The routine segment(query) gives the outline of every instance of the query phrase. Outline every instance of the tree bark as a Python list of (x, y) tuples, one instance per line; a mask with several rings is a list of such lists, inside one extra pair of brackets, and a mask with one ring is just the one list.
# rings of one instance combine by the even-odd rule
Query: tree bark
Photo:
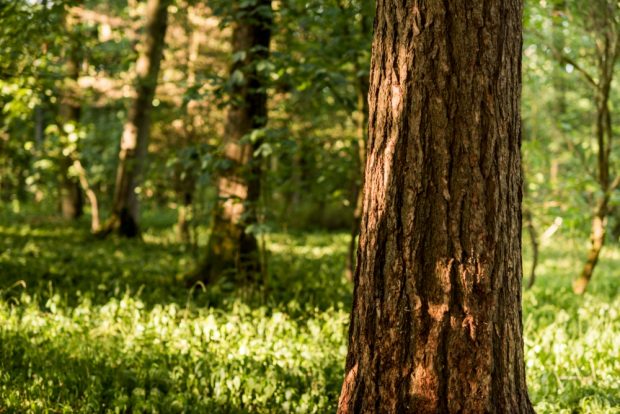
[(253, 132), (266, 127), (268, 114), (266, 84), (267, 77), (258, 68), (258, 63), (268, 58), (271, 35), (272, 17), (271, 0), (258, 0), (244, 7), (237, 2), (234, 6), (236, 17), (232, 36), (233, 55), (236, 59), (231, 68), (231, 100), (224, 140), (224, 155), (230, 166), (220, 174), (217, 185), (220, 201), (214, 218), (214, 222), (205, 258), (198, 272), (201, 280), (205, 282), (212, 281), (219, 273), (234, 270), (238, 282), (248, 281), (261, 273), (261, 257), (257, 240), (254, 234), (247, 230), (258, 222), (257, 205), (259, 201), (262, 170), (260, 160), (254, 154), (263, 142), (259, 137), (249, 137)]
[(149, 0), (147, 4), (146, 19), (146, 31), (135, 69), (136, 75), (135, 81), (136, 97), (131, 104), (121, 139), (111, 218), (106, 224), (105, 234), (116, 231), (121, 235), (127, 237), (136, 237), (140, 235), (139, 220), (139, 206), (136, 188), (141, 183), (141, 175), (146, 161), (151, 120), (150, 118), (164, 46), (165, 35), (167, 27), (167, 8), (172, 0)]
[(338, 413), (533, 413), (526, 388), (521, 315), (521, 200), (522, 196), (520, 108), (522, 24), (522, 0), (491, 0), (486, 2), (417, 0), (378, 0), (370, 77), (368, 159), (366, 164), (364, 202), (345, 377), (339, 403)]

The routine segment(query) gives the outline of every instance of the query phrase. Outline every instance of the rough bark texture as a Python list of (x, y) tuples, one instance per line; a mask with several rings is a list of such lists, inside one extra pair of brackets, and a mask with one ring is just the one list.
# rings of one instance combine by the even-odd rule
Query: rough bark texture
[(369, 96), (370, 109), (368, 155), (366, 165), (364, 203), (346, 369), (338, 413), (533, 413), (526, 389), (521, 316), (521, 209), (522, 187), (520, 148), (521, 30), (522, 0), (488, 0), (484, 2), (420, 0), (378, 0), (376, 14)]
[(117, 229), (120, 235), (128, 237), (134, 237), (139, 235), (139, 211), (138, 198), (135, 191), (141, 180), (141, 174), (146, 160), (150, 126), (150, 115), (152, 107), (152, 101), (155, 93), (164, 46), (164, 42), (167, 25), (167, 8), (172, 0), (149, 0), (147, 4), (146, 21), (146, 31), (139, 57), (136, 63), (136, 78), (135, 82), (136, 96), (129, 109), (121, 140), (111, 219), (107, 223), (104, 232), (108, 233)]
[(234, 271), (240, 279), (246, 280), (260, 274), (261, 266), (259, 247), (255, 235), (247, 231), (249, 226), (257, 223), (257, 205), (260, 197), (261, 171), (261, 162), (253, 154), (262, 143), (260, 139), (253, 138), (249, 139), (249, 134), (266, 126), (268, 114), (265, 75), (258, 70), (258, 63), (268, 58), (271, 35), (272, 17), (271, 0), (258, 0), (247, 6), (235, 5), (236, 19), (232, 37), (233, 56), (238, 57), (231, 69), (232, 92), (224, 143), (224, 155), (231, 166), (219, 176), (218, 183), (218, 193), (221, 200), (217, 209), (205, 259), (199, 271), (201, 280), (208, 282), (221, 273), (227, 271)]

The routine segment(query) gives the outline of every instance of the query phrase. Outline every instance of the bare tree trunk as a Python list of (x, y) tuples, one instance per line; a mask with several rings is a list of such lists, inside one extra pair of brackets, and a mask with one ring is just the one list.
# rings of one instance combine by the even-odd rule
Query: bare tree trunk
[(77, 172), (79, 181), (81, 186), (87, 197), (91, 206), (91, 232), (96, 233), (100, 231), (101, 227), (100, 222), (100, 218), (98, 200), (96, 194), (92, 188), (91, 188), (87, 178), (87, 174), (85, 169), (79, 160), (73, 160), (73, 166)]
[(608, 105), (609, 93), (611, 86), (611, 77), (601, 80), (606, 83), (601, 87), (598, 109), (596, 131), (597, 129), (597, 140), (599, 144), (598, 155), (598, 175), (601, 194), (598, 200), (594, 215), (592, 221), (590, 239), (591, 245), (588, 253), (586, 262), (579, 277), (573, 283), (573, 291), (577, 294), (583, 294), (587, 288), (592, 276), (597, 263), (605, 241), (609, 199), (611, 193), (617, 185), (616, 183), (611, 183), (609, 178), (610, 172), (609, 158), (612, 138), (610, 113)]
[(611, 114), (609, 104), (611, 86), (613, 79), (613, 72), (618, 55), (617, 44), (620, 39), (617, 39), (613, 51), (606, 47), (605, 51), (607, 55), (601, 59), (600, 78), (598, 90), (597, 121), (596, 127), (598, 146), (598, 179), (601, 193), (599, 197), (592, 222), (591, 235), (590, 234), (591, 245), (586, 262), (579, 278), (574, 281), (573, 289), (576, 294), (583, 294), (591, 279), (603, 246), (605, 242), (607, 218), (609, 211), (609, 201), (611, 194), (617, 187), (620, 182), (620, 173), (612, 183), (610, 179), (610, 159), (613, 137)]
[(68, 220), (73, 219), (77, 219), (83, 215), (83, 207), (84, 203), (83, 194), (79, 183), (74, 177), (70, 176), (71, 159), (63, 156), (60, 162), (60, 185), (59, 189), (60, 201), (60, 208), (63, 218)]
[[(72, 162), (70, 155), (61, 154), (61, 158), (59, 162), (60, 171), (59, 184), (60, 208), (63, 218), (68, 219), (76, 219), (82, 216), (83, 212), (84, 198), (78, 179), (75, 177), (71, 176), (70, 169)], [(71, 124), (74, 128), (79, 123), (81, 108), (74, 98), (69, 95), (65, 89), (60, 97), (60, 101), (58, 113), (58, 123), (61, 134), (64, 134), (63, 127), (67, 124)], [(66, 74), (71, 81), (76, 81), (79, 75), (79, 60), (76, 55), (76, 51), (73, 47), (67, 54), (65, 64)]]
[(191, 216), (192, 200), (192, 193), (187, 192), (179, 194), (179, 202), (177, 216), (177, 223), (176, 227), (177, 239), (180, 243), (187, 244), (192, 243), (189, 222), (189, 217)]
[(538, 262), (539, 250), (538, 236), (534, 225), (533, 220), (532, 214), (530, 210), (524, 207), (523, 212), (524, 223), (528, 233), (529, 237), (532, 251), (532, 264), (531, 264), (529, 280), (527, 285), (527, 289), (531, 289), (535, 283), (536, 277), (536, 270)]
[(138, 198), (135, 191), (141, 180), (141, 175), (146, 161), (151, 120), (150, 116), (157, 83), (161, 60), (163, 55), (164, 43), (167, 26), (167, 8), (172, 0), (148, 0), (146, 15), (146, 31), (135, 69), (136, 75), (135, 84), (136, 96), (131, 104), (121, 139), (119, 157), (112, 210), (112, 215), (103, 232), (106, 234), (116, 230), (121, 235), (127, 237), (135, 237), (140, 235)]
[[(355, 65), (355, 71), (358, 75), (358, 110), (362, 114), (358, 129), (358, 138), (353, 145), (356, 158), (355, 163), (360, 173), (358, 182), (357, 176), (354, 183), (351, 200), (354, 204), (353, 218), (345, 270), (347, 279), (352, 282), (355, 268), (355, 254), (357, 247), (357, 238), (359, 233), (361, 220), (363, 197), (363, 182), (366, 159), (366, 138), (368, 131), (368, 104), (369, 78), (368, 74), (369, 68), (360, 67), (358, 59)], [(369, 1), (362, 1), (362, 15), (359, 28), (362, 36), (372, 30), (372, 17), (370, 3)]]
[[(580, 275), (573, 283), (573, 289), (576, 294), (583, 294), (591, 279), (605, 241), (607, 218), (611, 194), (620, 184), (620, 174), (616, 173), (615, 179), (611, 179), (611, 158), (613, 139), (612, 117), (610, 109), (610, 94), (616, 65), (620, 51), (620, 26), (617, 21), (620, 14), (620, 6), (617, 1), (607, 0), (595, 0), (590, 5), (590, 9), (586, 11), (586, 27), (592, 34), (595, 40), (597, 79), (593, 77), (581, 66), (577, 62), (571, 61), (577, 72), (581, 74), (593, 89), (596, 99), (597, 116), (596, 120), (597, 156), (597, 164), (598, 182), (600, 194), (597, 199), (593, 217), (590, 237), (591, 245), (586, 262)], [(560, 53), (560, 59), (566, 62), (566, 57)]]
[(355, 182), (353, 185), (352, 199), (355, 204), (352, 223), (346, 266), (346, 276), (348, 280), (352, 282), (355, 268), (355, 254), (357, 246), (357, 237), (359, 233), (361, 220), (363, 197), (363, 181), (366, 158), (366, 139), (368, 119), (368, 100), (369, 81), (368, 76), (361, 76), (359, 79), (359, 93), (358, 97), (359, 105), (359, 109), (362, 114), (362, 118), (359, 128), (359, 138), (354, 144), (354, 149), (357, 157), (356, 164), (360, 171), (361, 183)]
[(363, 210), (345, 376), (338, 413), (533, 413), (526, 386), (521, 314), (521, 201), (522, 197), (520, 107), (522, 24), (522, 0), (492, 0), (487, 2), (416, 0), (378, 0), (370, 77), (368, 159), (366, 165)]
[(584, 294), (588, 284), (592, 277), (594, 269), (597, 263), (604, 244), (606, 235), (607, 207), (608, 202), (607, 197), (603, 197), (599, 201), (596, 211), (592, 220), (591, 235), (590, 237), (591, 245), (588, 255), (581, 274), (573, 283), (573, 289), (576, 294)]
[(266, 77), (257, 67), (259, 62), (268, 58), (272, 25), (271, 0), (259, 0), (245, 6), (235, 3), (236, 20), (233, 31), (233, 55), (241, 57), (231, 66), (231, 81), (233, 85), (224, 142), (224, 155), (231, 166), (218, 177), (218, 192), (221, 201), (217, 209), (205, 258), (198, 272), (199, 279), (207, 283), (220, 273), (233, 270), (237, 273), (237, 282), (245, 282), (261, 274), (261, 257), (257, 240), (254, 234), (248, 230), (258, 222), (257, 207), (259, 201), (262, 170), (261, 160), (254, 157), (254, 153), (263, 142), (258, 136), (247, 141), (248, 135), (266, 126), (268, 114), (266, 84)]
[[(177, 239), (180, 243), (187, 244), (192, 244), (192, 235), (190, 229), (190, 222), (193, 211), (193, 199), (200, 168), (199, 158), (197, 153), (192, 153), (189, 159), (184, 159), (182, 163), (177, 164), (174, 176), (175, 190), (178, 202), (177, 215), (177, 223), (176, 227)], [(200, 36), (197, 30), (191, 26), (190, 22), (186, 21), (185, 29), (189, 40), (186, 52), (186, 66), (187, 86), (188, 90), (196, 86), (196, 61), (198, 57), (200, 48)], [(189, 105), (186, 105), (185, 112), (186, 119), (183, 138), (184, 138), (183, 146), (187, 150), (190, 146), (198, 144), (194, 121), (194, 116), (189, 109)], [(187, 16), (192, 13), (191, 7)]]

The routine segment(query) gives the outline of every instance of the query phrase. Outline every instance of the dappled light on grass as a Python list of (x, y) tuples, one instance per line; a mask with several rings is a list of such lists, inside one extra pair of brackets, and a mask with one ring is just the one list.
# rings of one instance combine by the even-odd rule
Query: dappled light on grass
[(79, 412), (89, 412), (102, 404), (111, 409), (130, 410), (155, 409), (161, 412), (259, 412), (288, 411), (294, 407), (303, 408), (302, 412), (326, 411), (337, 396), (337, 381), (346, 350), (342, 344), (347, 316), (343, 310), (331, 310), (300, 321), (293, 320), (284, 312), (273, 312), (264, 307), (253, 310), (240, 302), (233, 302), (228, 310), (182, 308), (173, 304), (146, 309), (142, 301), (127, 295), (110, 301), (102, 306), (94, 306), (87, 299), (73, 308), (65, 307), (56, 294), (42, 306), (24, 293), (15, 307), (4, 303), (0, 309), (0, 320), (3, 327), (1, 344), (2, 356), (2, 405), (19, 411), (41, 406), (58, 411), (66, 405)]
[[(575, 241), (558, 239), (541, 250), (542, 255), (538, 273), (540, 277), (531, 291), (525, 291), (523, 298), (526, 361), (529, 393), (538, 413), (620, 413), (620, 316), (620, 284), (617, 261), (620, 257), (620, 248), (611, 245), (603, 251), (596, 280), (588, 287), (589, 291), (582, 297), (572, 294), (571, 283), (582, 263), (583, 244)], [(527, 267), (528, 255), (526, 250), (525, 263)]]
[[(269, 234), (266, 238), (270, 250), (268, 287), (254, 295), (241, 296), (223, 280), (210, 287), (187, 290), (175, 277), (191, 264), (181, 246), (171, 241), (172, 219), (158, 218), (157, 226), (150, 226), (142, 243), (113, 238), (102, 242), (71, 226), (60, 228), (37, 218), (37, 223), (3, 221), (0, 228), (0, 406), (14, 412), (106, 412), (271, 413), (275, 412), (324, 413), (335, 411), (343, 375), (352, 287), (344, 278), (344, 261), (347, 245), (347, 234)], [(532, 290), (524, 292), (525, 348), (529, 391), (538, 413), (620, 413), (620, 348), (620, 279), (617, 273), (620, 248), (611, 246), (603, 252), (598, 275), (583, 298), (571, 294), (570, 283), (578, 268), (583, 250), (580, 242), (557, 241), (542, 248), (537, 282)]]

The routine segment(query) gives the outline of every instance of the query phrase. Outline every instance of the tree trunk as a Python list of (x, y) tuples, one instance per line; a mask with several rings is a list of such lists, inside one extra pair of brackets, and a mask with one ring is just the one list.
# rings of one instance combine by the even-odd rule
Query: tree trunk
[(191, 239), (191, 235), (189, 223), (189, 217), (191, 216), (192, 198), (192, 193), (188, 192), (178, 194), (179, 202), (177, 214), (177, 222), (176, 226), (177, 240), (179, 243), (186, 244), (190, 244), (192, 240)]
[[(597, 96), (597, 119), (596, 123), (597, 149), (597, 162), (598, 181), (600, 193), (592, 222), (590, 239), (591, 245), (586, 262), (580, 275), (573, 283), (573, 291), (577, 294), (583, 294), (589, 284), (602, 249), (605, 242), (607, 219), (609, 211), (609, 201), (612, 193), (620, 183), (620, 174), (616, 173), (613, 183), (610, 178), (611, 165), (610, 161), (613, 139), (612, 117), (609, 103), (615, 65), (618, 58), (619, 49), (616, 42), (608, 37), (610, 33), (604, 32), (603, 41), (598, 43), (605, 45), (599, 50), (599, 81), (594, 85)], [(619, 10), (616, 4), (613, 10)], [(601, 22), (599, 27), (605, 27)], [(607, 22), (606, 17), (602, 20)]]
[(585, 291), (592, 277), (594, 269), (597, 263), (605, 241), (606, 232), (607, 212), (608, 198), (604, 195), (599, 201), (596, 211), (592, 220), (591, 233), (590, 238), (591, 246), (587, 256), (587, 259), (580, 276), (573, 283), (573, 291), (577, 294), (583, 294)]
[(533, 413), (526, 389), (521, 314), (521, 200), (522, 196), (520, 115), (522, 15), (522, 0), (491, 0), (486, 2), (411, 0), (378, 0), (370, 77), (368, 159), (366, 164), (364, 202), (346, 368), (338, 413)]
[(139, 222), (139, 209), (138, 198), (135, 190), (141, 181), (141, 175), (146, 161), (151, 120), (150, 117), (164, 46), (165, 35), (167, 27), (167, 8), (172, 0), (148, 0), (146, 15), (146, 31), (135, 69), (136, 75), (135, 84), (136, 96), (131, 104), (121, 139), (119, 157), (112, 210), (112, 215), (105, 228), (104, 233), (117, 230), (121, 236), (134, 237), (140, 235)]
[(591, 245), (588, 253), (586, 262), (579, 277), (573, 283), (573, 291), (577, 294), (584, 294), (591, 279), (605, 241), (608, 209), (609, 194), (611, 193), (609, 179), (609, 155), (607, 148), (611, 140), (611, 133), (607, 135), (605, 125), (606, 119), (609, 112), (608, 104), (610, 83), (607, 87), (607, 93), (600, 98), (601, 102), (598, 106), (597, 120), (596, 131), (597, 129), (598, 153), (598, 178), (600, 189), (602, 193), (597, 202), (597, 206), (592, 221), (590, 239)]
[(523, 220), (529, 236), (532, 252), (532, 264), (531, 264), (529, 280), (527, 285), (527, 289), (531, 289), (535, 283), (536, 277), (536, 270), (538, 263), (539, 249), (537, 232), (534, 226), (533, 217), (531, 211), (525, 208), (523, 210)]
[(84, 198), (82, 190), (79, 183), (75, 178), (70, 176), (70, 169), (72, 162), (70, 158), (62, 156), (60, 163), (60, 186), (59, 190), (60, 198), (60, 209), (63, 218), (68, 220), (77, 219), (83, 215)]
[(100, 231), (100, 218), (98, 200), (96, 194), (89, 184), (86, 171), (79, 159), (73, 160), (73, 165), (78, 175), (79, 182), (89, 201), (91, 208), (91, 232), (96, 233)]
[(235, 5), (236, 18), (232, 37), (233, 55), (236, 59), (231, 68), (231, 105), (229, 109), (224, 141), (224, 155), (231, 166), (218, 177), (218, 192), (220, 200), (216, 213), (205, 259), (198, 271), (200, 279), (205, 282), (210, 281), (220, 273), (228, 271), (235, 271), (239, 282), (247, 281), (262, 272), (259, 248), (255, 235), (248, 228), (257, 223), (257, 206), (260, 195), (261, 173), (261, 162), (254, 154), (263, 142), (258, 136), (248, 139), (250, 134), (266, 126), (268, 113), (267, 106), (266, 75), (259, 70), (258, 63), (268, 58), (271, 33), (272, 17), (271, 0), (258, 0), (247, 6)]
[(368, 119), (368, 100), (369, 80), (367, 75), (359, 76), (358, 85), (358, 93), (359, 109), (362, 114), (362, 119), (359, 127), (358, 140), (354, 142), (354, 147), (356, 159), (356, 164), (360, 172), (361, 182), (356, 181), (353, 185), (352, 197), (351, 198), (354, 204), (353, 218), (346, 264), (346, 276), (349, 281), (353, 281), (353, 275), (355, 268), (355, 253), (357, 245), (357, 237), (359, 233), (361, 218), (363, 198), (363, 181), (366, 157), (366, 139)]
[[(72, 164), (71, 156), (61, 153), (59, 163), (60, 171), (59, 184), (60, 208), (63, 218), (70, 220), (80, 218), (83, 213), (84, 197), (78, 179), (70, 175), (70, 168)], [(58, 112), (58, 124), (61, 135), (65, 133), (63, 129), (64, 125), (69, 124), (76, 127), (79, 122), (81, 108), (65, 89), (60, 97), (60, 102)], [(67, 55), (65, 64), (66, 74), (71, 81), (76, 81), (79, 75), (79, 67), (78, 60), (75, 49), (73, 47)]]
[[(361, 219), (363, 199), (363, 182), (366, 158), (366, 148), (368, 128), (368, 116), (369, 68), (360, 66), (360, 57), (355, 62), (355, 71), (358, 77), (358, 109), (362, 114), (358, 129), (358, 138), (353, 144), (354, 149), (355, 163), (358, 168), (360, 175), (355, 177), (351, 199), (354, 207), (348, 252), (345, 269), (347, 279), (352, 282), (355, 268), (355, 254), (357, 246), (357, 238), (359, 234)], [(361, 16), (359, 28), (362, 37), (372, 30), (373, 13), (372, 15), (372, 1), (364, 0), (361, 4)]]

